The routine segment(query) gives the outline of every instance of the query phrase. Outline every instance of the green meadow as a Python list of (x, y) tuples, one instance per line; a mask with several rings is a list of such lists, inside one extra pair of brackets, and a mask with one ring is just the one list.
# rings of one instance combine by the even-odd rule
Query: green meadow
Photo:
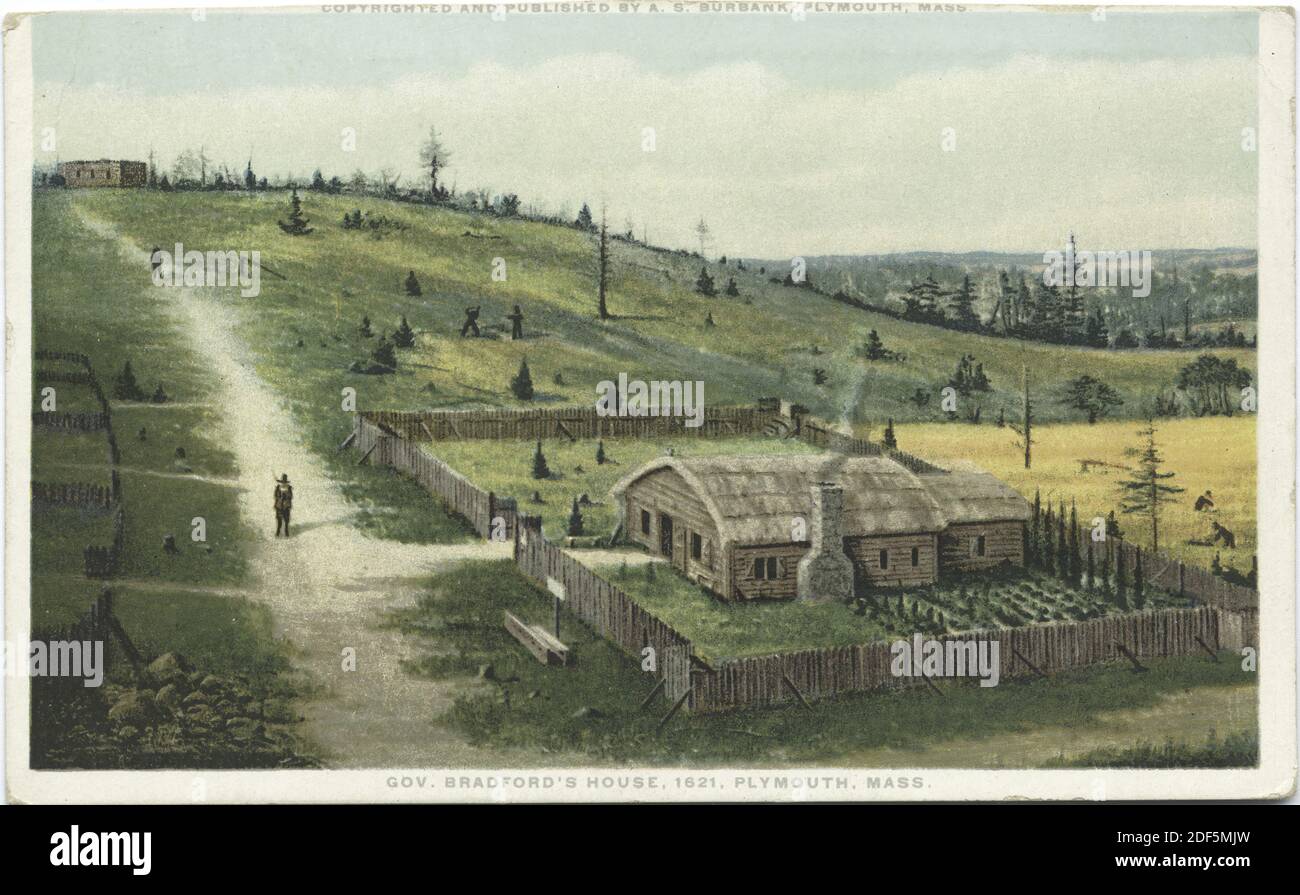
[[(987, 419), (1001, 406), (1017, 407), (1022, 364), (1043, 394), (1084, 373), (1106, 381), (1124, 397), (1123, 414), (1136, 417), (1195, 355), (1178, 351), (1114, 351), (1051, 346), (956, 332), (862, 311), (813, 292), (769, 282), (779, 271), (706, 264), (719, 288), (734, 276), (740, 296), (703, 297), (694, 290), (702, 259), (614, 240), (608, 321), (596, 320), (594, 237), (569, 227), (358, 197), (299, 192), (313, 233), (289, 237), (276, 226), (288, 213), (288, 193), (169, 193), (106, 191), (38, 194), (37, 206), (74, 206), (118, 229), (144, 247), (261, 251), (264, 266), (258, 298), (230, 297), (246, 311), (243, 334), (257, 353), (262, 374), (281, 387), (321, 448), (346, 435), (346, 421), (337, 413), (341, 388), (357, 388), (359, 407), (411, 410), (440, 407), (528, 406), (512, 397), (508, 384), (526, 358), (536, 393), (530, 405), (591, 403), (597, 382), (626, 371), (631, 377), (704, 381), (705, 401), (727, 405), (777, 395), (801, 402), (823, 416), (857, 424), (943, 420), (936, 396), (966, 353), (982, 363), (993, 388), (976, 401)], [(351, 362), (368, 359), (380, 333), (392, 333), (404, 315), (418, 335), (415, 349), (399, 351), (399, 371), (390, 377), (348, 373)], [(853, 352), (872, 328), (905, 360), (867, 362)], [(398, 223), (385, 233), (342, 229), (342, 216), (354, 208)], [(465, 307), (481, 306), (482, 339), (459, 337)], [(1040, 421), (1075, 419), (1078, 414), (1054, 402), (1041, 402)], [(507, 315), (517, 303), (523, 312), (525, 339), (510, 341)], [(1254, 370), (1253, 350), (1216, 350)], [(413, 270), (423, 294), (409, 296), (402, 286)], [(926, 407), (909, 400), (918, 387), (935, 395)], [(359, 333), (362, 317), (369, 317), (374, 337)], [(825, 384), (814, 383), (814, 370), (823, 370)]]

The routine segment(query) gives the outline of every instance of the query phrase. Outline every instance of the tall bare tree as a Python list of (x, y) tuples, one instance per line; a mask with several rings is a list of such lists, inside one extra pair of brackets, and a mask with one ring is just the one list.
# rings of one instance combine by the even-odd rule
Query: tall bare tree
[(705, 256), (708, 244), (711, 240), (711, 232), (705, 220), (701, 217), (695, 228), (695, 232), (699, 241), (701, 256)]
[(1013, 423), (1009, 425), (1021, 438), (1016, 444), (1023, 447), (1024, 455), (1024, 463), (1026, 470), (1031, 467), (1032, 426), (1033, 422), (1027, 367), (1022, 366), (1022, 396), (1023, 408), (1022, 423), (1019, 427)]
[(609, 265), (609, 254), (606, 218), (603, 208), (598, 238), (598, 254), (597, 258), (598, 280), (598, 311), (599, 319), (606, 320), (610, 317), (607, 307), (607, 289)]
[(435, 128), (431, 126), (428, 135), (420, 151), (421, 162), (429, 171), (431, 183), (431, 194), (434, 199), (439, 199), (438, 174), (449, 162), (451, 157), (450, 153), (443, 144)]

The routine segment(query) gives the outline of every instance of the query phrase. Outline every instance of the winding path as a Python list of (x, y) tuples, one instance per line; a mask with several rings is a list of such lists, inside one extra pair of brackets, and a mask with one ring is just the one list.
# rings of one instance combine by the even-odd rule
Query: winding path
[[(166, 301), (160, 301), (218, 382), (212, 399), (221, 409), (219, 438), (236, 456), (241, 515), (262, 536), (249, 559), (253, 580), (247, 594), (271, 608), (277, 636), (286, 642), (306, 695), (298, 703), (305, 720), (298, 730), (327, 767), (377, 767), (504, 766), (537, 763), (536, 756), (502, 755), (472, 747), (434, 720), (472, 682), (427, 681), (410, 676), (401, 669), (402, 659), (415, 657), (406, 639), (382, 622), (389, 609), (411, 604), (436, 570), (469, 558), (506, 558), (511, 550), (508, 544), (418, 545), (371, 538), (352, 525), (354, 511), (297, 433), (290, 414), (270, 387), (256, 374), (247, 348), (235, 334), (239, 314), (231, 304), (199, 290), (168, 290)], [(274, 538), (273, 477), (286, 472), (294, 486), (293, 537)], [(147, 266), (149, 253), (105, 223), (82, 214), (85, 225), (100, 237), (115, 240), (132, 262)], [(355, 650), (355, 671), (342, 670), (346, 649)]]

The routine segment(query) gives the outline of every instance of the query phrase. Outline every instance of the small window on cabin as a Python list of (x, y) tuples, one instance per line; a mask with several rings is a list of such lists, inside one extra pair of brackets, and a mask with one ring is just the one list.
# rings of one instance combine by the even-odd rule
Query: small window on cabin
[(754, 562), (753, 577), (758, 580), (765, 580), (766, 576), (765, 571), (765, 562), (763, 558), (757, 558)]
[(977, 556), (982, 557), (986, 555), (986, 539), (984, 535), (979, 535), (976, 540), (976, 548)]
[(780, 574), (779, 561), (777, 557), (770, 557), (766, 559), (767, 567), (767, 578), (770, 580), (776, 580), (780, 578)]
[(911, 548), (911, 566), (914, 568), (919, 565), (919, 548), (915, 546)]
[(642, 510), (640, 515), (641, 517), (641, 530), (643, 534), (648, 535), (651, 533), (651, 514), (646, 510)]
[(691, 558), (698, 561), (702, 558), (703, 544), (702, 537), (697, 533), (691, 532)]
[(884, 549), (879, 551), (879, 565), (882, 570), (888, 569), (888, 551)]

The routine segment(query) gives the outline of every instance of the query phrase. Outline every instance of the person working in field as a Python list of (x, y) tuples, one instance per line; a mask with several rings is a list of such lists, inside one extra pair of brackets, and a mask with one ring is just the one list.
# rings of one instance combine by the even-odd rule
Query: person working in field
[(460, 334), (463, 338), (472, 330), (473, 336), (478, 337), (480, 333), (477, 321), (480, 312), (481, 306), (474, 306), (465, 308), (466, 318)]
[(1236, 549), (1235, 535), (1232, 531), (1221, 525), (1216, 521), (1212, 522), (1213, 537), (1212, 542), (1217, 545), (1221, 542), (1228, 549)]
[(523, 315), (520, 307), (517, 303), (513, 309), (513, 313), (507, 315), (507, 319), (511, 321), (512, 325), (511, 340), (518, 340), (523, 338), (523, 327), (522, 329)]
[(1198, 512), (1214, 510), (1215, 505), (1212, 496), (1211, 491), (1207, 490), (1205, 493), (1197, 498), (1194, 505), (1194, 510)]
[(289, 536), (290, 517), (293, 500), (293, 491), (286, 473), (282, 474), (276, 484), (274, 494), (274, 506), (276, 518), (276, 536), (278, 537), (282, 530), (285, 537)]

